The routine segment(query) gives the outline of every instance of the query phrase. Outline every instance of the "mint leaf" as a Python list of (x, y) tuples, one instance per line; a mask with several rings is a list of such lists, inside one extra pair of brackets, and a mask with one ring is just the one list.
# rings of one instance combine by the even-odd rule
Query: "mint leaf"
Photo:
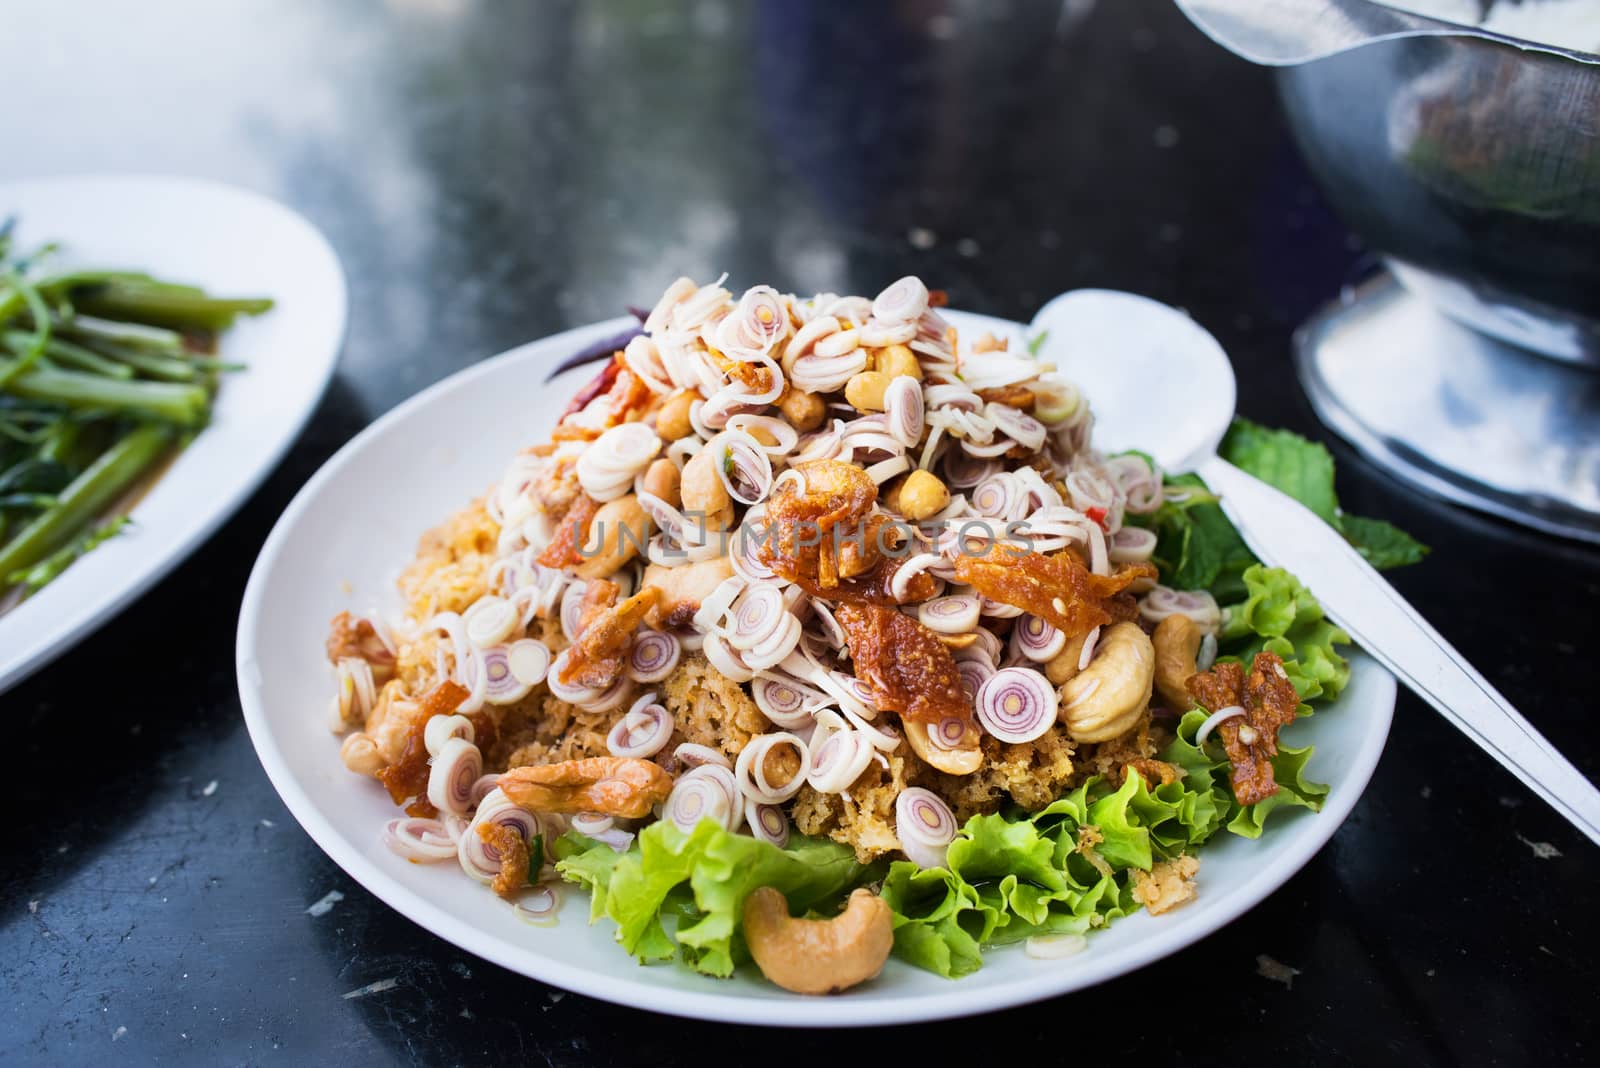
[(1299, 501), (1344, 535), (1346, 539), (1378, 570), (1419, 562), (1428, 551), (1426, 546), (1386, 521), (1343, 514), (1334, 489), (1334, 463), (1330, 452), (1322, 445), (1286, 430), (1268, 428), (1236, 417), (1218, 450), (1223, 458)]
[(1332, 456), (1324, 446), (1286, 430), (1267, 428), (1241, 418), (1236, 418), (1218, 449), (1222, 457), (1248, 473), (1266, 482), (1299, 501), (1336, 529), (1339, 525), (1339, 510), (1334, 488), (1334, 464)]
[(1395, 526), (1383, 520), (1345, 515), (1341, 519), (1341, 528), (1346, 538), (1372, 566), (1381, 570), (1420, 562), (1429, 552), (1428, 547)]

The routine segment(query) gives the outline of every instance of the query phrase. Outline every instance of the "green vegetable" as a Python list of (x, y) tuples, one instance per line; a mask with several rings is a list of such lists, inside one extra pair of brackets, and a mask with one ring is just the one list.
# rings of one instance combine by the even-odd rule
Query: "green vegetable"
[[(748, 955), (738, 930), (744, 899), (757, 888), (771, 885), (783, 892), (795, 914), (837, 906), (849, 890), (869, 880), (875, 870), (856, 861), (852, 850), (836, 843), (796, 837), (784, 850), (752, 837), (732, 834), (710, 820), (703, 820), (687, 835), (670, 821), (659, 821), (642, 830), (630, 852), (619, 856), (610, 847), (571, 832), (557, 844), (558, 869), (566, 879), (586, 885), (592, 892), (591, 920), (605, 914), (617, 925), (616, 938), (626, 951), (644, 961), (670, 958), (676, 947), (690, 966), (709, 975), (726, 976)], [(674, 921), (671, 933), (663, 919)]]
[[(9, 384), (10, 391), (18, 397), (49, 402), (71, 408), (146, 415), (185, 427), (200, 426), (209, 412), (209, 393), (200, 385), (143, 381), (125, 381), (93, 374), (45, 369), (19, 372)], [(0, 357), (0, 378), (19, 362)]]
[(150, 466), (174, 439), (171, 429), (158, 423), (136, 427), (104, 453), (59, 494), (56, 504), (19, 531), (0, 550), (0, 582), (9, 582), (12, 574), (38, 563), (55, 550), (68, 543), (91, 521), (108, 506)]
[(1257, 653), (1264, 651), (1278, 654), (1302, 701), (1337, 698), (1351, 676), (1348, 662), (1334, 647), (1351, 643), (1348, 635), (1325, 619), (1319, 602), (1293, 575), (1284, 570), (1255, 564), (1242, 574), (1247, 596), (1242, 602), (1225, 607), (1218, 648), (1248, 665)]
[(1160, 754), (1161, 759), (1180, 765), (1186, 773), (1182, 782), (1195, 791), (1208, 794), (1211, 805), (1222, 814), (1222, 822), (1230, 832), (1248, 838), (1259, 838), (1269, 813), (1282, 808), (1302, 808), (1319, 811), (1329, 789), (1306, 778), (1305, 770), (1313, 752), (1312, 746), (1296, 748), (1280, 744), (1278, 755), (1271, 760), (1279, 790), (1263, 801), (1247, 806), (1239, 804), (1230, 787), (1228, 776), (1230, 765), (1219, 737), (1213, 733), (1202, 747), (1195, 744), (1195, 736), (1209, 713), (1196, 708), (1183, 716), (1174, 739)]
[(1116, 791), (1096, 777), (1034, 815), (981, 815), (971, 818), (948, 848), (947, 868), (927, 870), (905, 861), (893, 863), (880, 891), (895, 916), (895, 955), (946, 977), (959, 977), (980, 968), (982, 947), (1049, 933), (1085, 933), (1139, 908), (1131, 890), (1134, 870), (1149, 870), (1157, 860), (1175, 857), (1206, 841), (1230, 815), (1231, 794), (1224, 775), (1219, 788), (1208, 757), (1199, 754), (1195, 776), (1150, 790), (1139, 775), (1129, 775)]
[(70, 542), (33, 565), (14, 572), (4, 578), (4, 583), (23, 586), (28, 596), (55, 579), (80, 557), (121, 532), (129, 522), (127, 516), (118, 516), (83, 530)]
[(25, 372), (41, 358), (51, 337), (51, 322), (48, 308), (38, 290), (13, 268), (6, 273), (5, 280), (10, 290), (18, 295), (34, 320), (33, 334), (20, 353), (18, 359), (0, 364), (0, 391), (19, 375)]
[(272, 300), (251, 298), (241, 299), (212, 298), (196, 287), (163, 282), (133, 275), (112, 275), (91, 284), (69, 289), (74, 306), (90, 315), (117, 320), (130, 320), (176, 329), (223, 330), (240, 314), (255, 315), (269, 310), (273, 305)]
[(1341, 533), (1374, 567), (1389, 568), (1418, 562), (1427, 554), (1427, 547), (1387, 522), (1344, 515), (1339, 506), (1334, 487), (1334, 461), (1327, 449), (1290, 431), (1263, 427), (1244, 419), (1235, 419), (1218, 451), (1223, 458), (1301, 502)]
[(1242, 591), (1241, 573), (1256, 560), (1201, 479), (1197, 475), (1187, 474), (1168, 478), (1166, 485), (1182, 488), (1188, 495), (1180, 501), (1166, 499), (1152, 516), (1127, 516), (1127, 522), (1139, 522), (1157, 533), (1158, 541), (1153, 557), (1166, 584), (1180, 590), (1211, 590), (1219, 600), (1233, 597)]
[(1030, 355), (1037, 358), (1049, 336), (1049, 330), (1042, 330), (1027, 341), (1026, 346)]

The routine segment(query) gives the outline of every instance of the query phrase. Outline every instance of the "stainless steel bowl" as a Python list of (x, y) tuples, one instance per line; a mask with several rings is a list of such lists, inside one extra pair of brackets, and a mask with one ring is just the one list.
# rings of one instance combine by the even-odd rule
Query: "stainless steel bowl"
[(1558, 358), (1600, 366), (1600, 58), (1520, 49), (1483, 38), (1422, 36), (1380, 41), (1278, 72), (1278, 87), (1295, 137), (1324, 189), (1350, 226), (1388, 258), (1403, 283), (1455, 319), (1500, 339)]

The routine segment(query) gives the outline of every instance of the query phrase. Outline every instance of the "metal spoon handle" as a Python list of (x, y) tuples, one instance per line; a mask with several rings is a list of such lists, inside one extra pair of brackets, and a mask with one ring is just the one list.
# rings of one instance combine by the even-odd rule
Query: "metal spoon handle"
[(1563, 756), (1333, 529), (1296, 501), (1219, 458), (1213, 456), (1200, 464), (1198, 472), (1222, 499), (1222, 505), (1251, 549), (1267, 564), (1288, 568), (1317, 595), (1330, 619), (1345, 629), (1364, 649), (1595, 842), (1600, 845), (1600, 791)]

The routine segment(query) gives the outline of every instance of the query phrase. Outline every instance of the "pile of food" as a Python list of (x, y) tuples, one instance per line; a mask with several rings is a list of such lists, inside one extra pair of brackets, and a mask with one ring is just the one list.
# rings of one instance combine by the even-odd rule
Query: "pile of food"
[[(339, 685), (331, 710), (347, 768), (378, 780), (404, 812), (383, 830), (391, 849), (416, 862), (453, 861), (535, 919), (552, 911), (561, 879), (584, 885), (628, 952), (725, 976), (746, 958), (788, 990), (833, 992), (872, 977), (890, 952), (947, 976), (975, 970), (984, 944), (1023, 940), (1037, 957), (1081, 949), (1083, 933), (1139, 908), (1162, 914), (1196, 895), (1196, 847), (1222, 828), (1253, 837), (1276, 807), (1318, 808), (1325, 790), (1303, 778), (1310, 749), (1281, 745), (1279, 732), (1348, 679), (1339, 633), (1293, 576), (1257, 565), (1198, 479), (1168, 478), (1139, 453), (1105, 457), (1090, 446), (1091, 411), (1076, 389), (1022, 339), (959, 337), (922, 281), (908, 276), (871, 299), (674, 282), (632, 338), (574, 398), (546, 441), (518, 454), (497, 486), (425, 537), (399, 582), (406, 610), (395, 619), (337, 616), (327, 646)], [(1273, 432), (1242, 425), (1242, 448), (1278, 450)]]
[(0, 221), (0, 612), (53, 580), (81, 555), (120, 531), (127, 521), (117, 503), (135, 494), (177, 445), (205, 426), (222, 364), (214, 357), (217, 340), (239, 314), (258, 314), (272, 307), (269, 299), (217, 299), (199, 289), (128, 271), (74, 271), (44, 274), (54, 247), (14, 251), (15, 217)]

